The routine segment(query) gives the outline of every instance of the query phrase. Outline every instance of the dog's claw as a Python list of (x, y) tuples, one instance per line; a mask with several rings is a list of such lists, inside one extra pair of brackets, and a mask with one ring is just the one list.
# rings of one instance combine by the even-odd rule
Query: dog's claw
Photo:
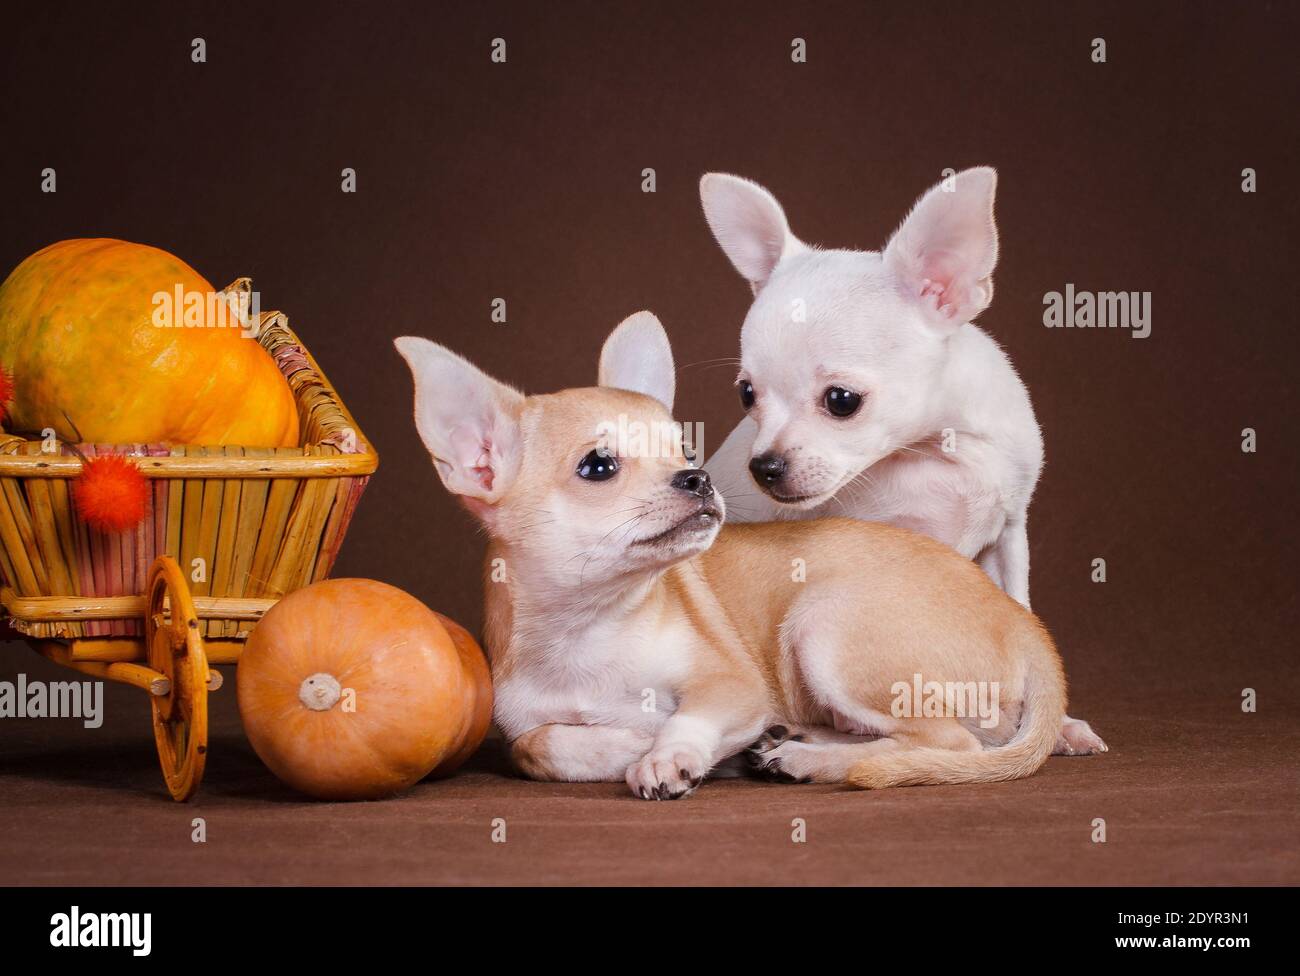
[(674, 800), (690, 794), (705, 779), (710, 765), (707, 754), (685, 745), (650, 752), (639, 760), (628, 767), (625, 778), (634, 796), (652, 800)]
[(763, 736), (749, 747), (745, 752), (745, 760), (758, 774), (773, 781), (785, 783), (801, 783), (810, 782), (809, 778), (800, 778), (783, 769), (780, 757), (771, 753), (785, 742), (804, 742), (806, 737), (802, 734), (791, 734), (789, 728), (783, 725), (775, 725), (766, 730)]
[(1104, 753), (1109, 751), (1105, 742), (1094, 732), (1089, 724), (1081, 720), (1067, 719), (1056, 741), (1053, 754), (1064, 756), (1084, 756)]
[(760, 756), (750, 759), (758, 774), (772, 781), (793, 784), (810, 782), (805, 778), (799, 778), (783, 769), (779, 757), (766, 758)]

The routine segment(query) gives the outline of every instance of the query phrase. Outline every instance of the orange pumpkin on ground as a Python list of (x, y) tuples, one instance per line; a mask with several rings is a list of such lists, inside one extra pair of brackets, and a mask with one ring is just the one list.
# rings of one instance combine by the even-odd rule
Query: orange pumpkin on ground
[(480, 744), (490, 721), (491, 681), (482, 652), (467, 632), (400, 589), (373, 580), (341, 579), (318, 582), (282, 598), (254, 628), (242, 652), (237, 671), (237, 697), (245, 731), (255, 751), (272, 772), (297, 790), (325, 800), (375, 799), (400, 792), (436, 770), (441, 774), (464, 761)]
[(61, 439), (106, 444), (157, 443), (286, 447), (298, 444), (299, 420), (292, 392), (272, 357), (240, 328), (238, 318), (207, 280), (175, 256), (156, 248), (112, 239), (74, 239), (53, 244), (25, 259), (0, 286), (0, 365), (12, 380), (12, 403), (7, 412), (10, 430), (36, 432), (51, 426)]
[(491, 725), (493, 705), (493, 696), (490, 669), (483, 651), (469, 632), (453, 620), (435, 611), (435, 614), (451, 636), (471, 681), (474, 694), (474, 706), (469, 716), (469, 720), (461, 749), (444, 760), (434, 770), (434, 776), (446, 776), (453, 772), (472, 756), (484, 739)]

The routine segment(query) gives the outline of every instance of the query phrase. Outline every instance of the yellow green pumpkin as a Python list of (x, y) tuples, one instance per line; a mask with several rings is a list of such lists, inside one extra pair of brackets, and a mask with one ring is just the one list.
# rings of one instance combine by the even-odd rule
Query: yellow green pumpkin
[(270, 355), (240, 327), (237, 316), (222, 300), (205, 300), (216, 293), (211, 284), (179, 258), (154, 247), (110, 239), (74, 239), (50, 245), (25, 259), (0, 286), (0, 363), (13, 379), (13, 398), (6, 414), (9, 430), (35, 433), (52, 427), (61, 439), (113, 444), (154, 443), (280, 447), (298, 444), (299, 420), (291, 390)]

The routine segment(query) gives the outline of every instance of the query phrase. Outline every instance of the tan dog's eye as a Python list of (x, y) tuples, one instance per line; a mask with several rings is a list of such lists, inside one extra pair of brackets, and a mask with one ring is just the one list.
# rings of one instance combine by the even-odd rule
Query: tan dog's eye
[(610, 479), (617, 473), (619, 465), (616, 457), (596, 448), (583, 457), (578, 466), (576, 472), (581, 479), (592, 481), (604, 481)]

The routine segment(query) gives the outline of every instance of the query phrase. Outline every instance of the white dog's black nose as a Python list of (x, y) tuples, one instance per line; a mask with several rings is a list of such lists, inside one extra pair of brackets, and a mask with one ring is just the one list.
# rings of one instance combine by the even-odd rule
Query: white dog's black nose
[(676, 473), (671, 482), (671, 486), (702, 498), (710, 497), (714, 493), (709, 474), (701, 469), (685, 469)]
[(760, 486), (772, 486), (782, 478), (786, 468), (786, 463), (782, 456), (774, 454), (765, 454), (753, 458), (749, 464), (749, 470)]

